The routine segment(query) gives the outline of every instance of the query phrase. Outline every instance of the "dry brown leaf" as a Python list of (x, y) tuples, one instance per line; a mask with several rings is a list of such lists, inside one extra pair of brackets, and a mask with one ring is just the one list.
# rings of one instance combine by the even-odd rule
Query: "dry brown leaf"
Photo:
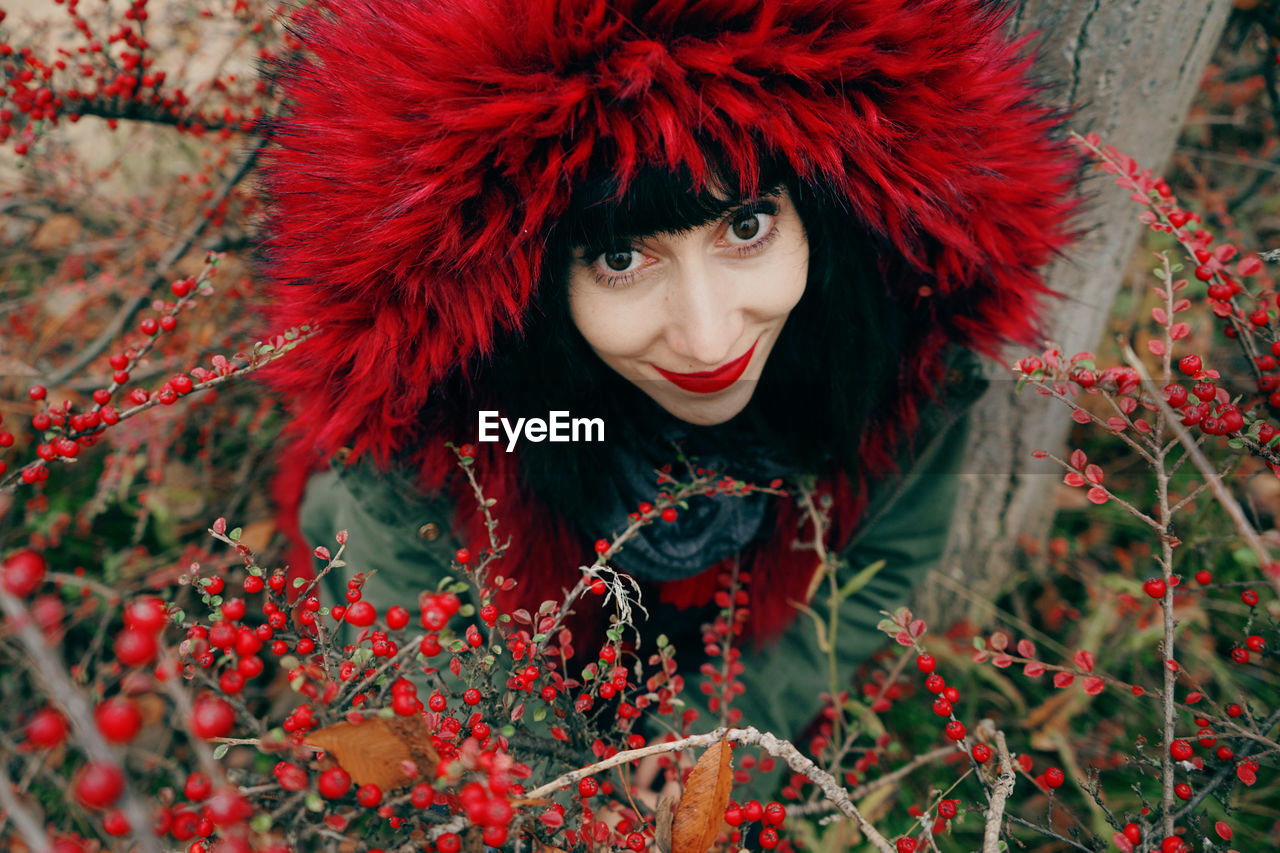
[[(388, 719), (375, 718), (359, 723), (341, 722), (312, 733), (305, 740), (309, 745), (327, 751), (357, 785), (376, 784), (385, 792), (432, 776), (440, 758), (431, 743), (424, 720), (420, 717)], [(406, 761), (416, 766), (416, 775), (405, 774)]]
[(80, 238), (82, 231), (81, 223), (76, 216), (69, 214), (57, 214), (44, 221), (32, 236), (28, 245), (32, 250), (43, 251), (68, 248)]
[(252, 522), (243, 527), (239, 542), (254, 552), (258, 553), (266, 550), (275, 532), (276, 528), (274, 520), (266, 519)]
[(713, 844), (721, 826), (732, 788), (732, 755), (729, 743), (722, 740), (705, 751), (698, 760), (686, 784), (672, 824), (672, 853), (705, 853)]

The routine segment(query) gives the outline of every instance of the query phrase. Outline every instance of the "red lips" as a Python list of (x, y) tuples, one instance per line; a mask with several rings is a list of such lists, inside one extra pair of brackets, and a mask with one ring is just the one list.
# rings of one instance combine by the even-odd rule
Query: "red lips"
[(695, 393), (710, 394), (726, 389), (742, 375), (751, 359), (758, 340), (745, 354), (713, 370), (694, 373), (675, 373), (653, 365), (662, 376), (680, 388)]

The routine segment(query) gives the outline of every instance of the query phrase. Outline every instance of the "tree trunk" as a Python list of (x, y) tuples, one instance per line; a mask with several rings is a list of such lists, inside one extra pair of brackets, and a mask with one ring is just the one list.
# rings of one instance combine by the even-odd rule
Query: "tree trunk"
[[(1092, 131), (1157, 172), (1166, 165), (1188, 108), (1228, 17), (1232, 0), (1023, 0), (1013, 22), (1020, 33), (1034, 35), (1042, 76), (1061, 83), (1052, 96), (1058, 103), (1077, 107), (1069, 126), (1081, 133)], [(994, 364), (990, 391), (974, 406), (971, 442), (947, 551), (939, 570), (917, 594), (917, 609), (925, 616), (948, 624), (962, 617), (979, 618), (1014, 569), (1019, 538), (1043, 542), (1052, 519), (1052, 495), (1062, 473), (1051, 461), (1038, 462), (1030, 457), (1037, 447), (1057, 452), (1063, 447), (1071, 422), (1063, 405), (1031, 393), (1015, 394), (1010, 372)], [(1081, 226), (1089, 231), (1078, 247), (1049, 270), (1048, 284), (1065, 298), (1052, 305), (1048, 332), (1067, 355), (1096, 346), (1140, 231), (1137, 206), (1105, 175), (1093, 173), (1083, 188), (1090, 201)], [(1010, 363), (1022, 354), (1009, 352)]]

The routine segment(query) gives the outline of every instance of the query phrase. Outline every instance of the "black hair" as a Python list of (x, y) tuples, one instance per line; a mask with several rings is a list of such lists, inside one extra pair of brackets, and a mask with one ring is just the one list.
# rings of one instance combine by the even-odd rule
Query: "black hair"
[[(605, 443), (521, 443), (517, 451), (524, 485), (563, 519), (589, 536), (605, 535), (599, 508), (608, 506), (609, 477), (619, 453), (654, 452), (654, 439), (676, 426), (744, 467), (720, 473), (741, 476), (755, 468), (744, 455), (767, 451), (771, 462), (797, 474), (830, 472), (833, 465), (855, 475), (865, 430), (875, 413), (898, 387), (906, 314), (886, 285), (876, 241), (834, 195), (776, 161), (767, 162), (752, 182), (732, 181), (695, 190), (691, 175), (658, 167), (642, 169), (619, 195), (616, 179), (609, 176), (578, 188), (568, 211), (548, 237), (542, 282), (522, 334), (501, 340), (493, 355), (443, 387), (426, 432), (434, 439), (474, 440), (479, 408), (496, 408), (512, 422), (519, 417), (544, 417), (552, 409), (605, 421)], [(575, 248), (612, 246), (646, 234), (683, 232), (719, 219), (749, 200), (786, 187), (795, 206), (809, 245), (808, 278), (803, 296), (787, 319), (747, 408), (725, 424), (703, 427), (684, 424), (603, 363), (574, 326), (568, 305), (568, 276)], [(659, 448), (655, 465), (676, 460), (675, 448)]]

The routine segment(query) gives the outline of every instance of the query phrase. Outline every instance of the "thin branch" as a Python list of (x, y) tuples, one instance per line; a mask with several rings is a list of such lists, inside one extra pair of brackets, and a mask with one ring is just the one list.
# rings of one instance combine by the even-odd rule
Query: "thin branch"
[(1005, 804), (1014, 789), (1016, 776), (1003, 732), (996, 730), (995, 739), (999, 759), (1000, 775), (993, 789), (987, 812), (983, 840), (982, 853), (999, 853), (999, 844)]

